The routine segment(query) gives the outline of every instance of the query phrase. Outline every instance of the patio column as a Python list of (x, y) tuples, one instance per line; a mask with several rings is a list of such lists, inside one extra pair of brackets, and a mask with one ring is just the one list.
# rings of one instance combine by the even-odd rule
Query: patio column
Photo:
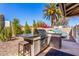
[(79, 25), (77, 25), (76, 28), (76, 43), (78, 43), (79, 45)]
[(72, 32), (72, 36), (74, 41), (76, 38), (76, 27), (77, 26), (73, 27)]

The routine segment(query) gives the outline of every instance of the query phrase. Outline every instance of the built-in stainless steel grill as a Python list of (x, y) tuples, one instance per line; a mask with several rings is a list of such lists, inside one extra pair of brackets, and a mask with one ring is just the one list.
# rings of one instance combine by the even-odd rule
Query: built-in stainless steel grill
[(40, 41), (40, 49), (43, 50), (47, 45), (47, 35), (46, 31), (42, 29), (38, 29), (38, 33), (41, 38)]

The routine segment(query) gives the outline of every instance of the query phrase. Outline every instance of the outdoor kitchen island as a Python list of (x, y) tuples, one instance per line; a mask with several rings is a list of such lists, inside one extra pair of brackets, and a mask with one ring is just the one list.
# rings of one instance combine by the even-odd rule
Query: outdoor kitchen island
[(61, 49), (62, 45), (62, 39), (60, 38), (62, 38), (61, 34), (57, 33), (48, 33), (48, 35), (50, 38), (48, 41), (48, 42), (50, 45), (51, 46), (57, 49)]
[[(41, 42), (41, 38), (40, 36), (30, 34), (26, 35), (28, 34), (24, 35), (19, 36), (23, 39), (25, 40), (23, 41), (26, 41), (30, 43), (31, 45), (31, 56), (34, 56), (38, 54), (45, 49), (48, 45), (47, 44), (47, 40), (42, 40), (44, 42)], [(41, 44), (42, 44), (42, 45), (41, 46)]]

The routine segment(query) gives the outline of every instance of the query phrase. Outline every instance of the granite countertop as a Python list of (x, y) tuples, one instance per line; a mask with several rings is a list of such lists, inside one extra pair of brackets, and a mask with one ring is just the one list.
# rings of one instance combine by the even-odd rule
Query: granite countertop
[(40, 36), (31, 34), (22, 34), (19, 36), (25, 39), (32, 40), (39, 40), (40, 38)]

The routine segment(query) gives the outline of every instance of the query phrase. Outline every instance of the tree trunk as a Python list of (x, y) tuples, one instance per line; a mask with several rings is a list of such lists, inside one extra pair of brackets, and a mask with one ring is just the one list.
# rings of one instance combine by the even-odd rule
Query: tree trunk
[(51, 26), (54, 30), (54, 19), (55, 19), (53, 14), (51, 17)]

